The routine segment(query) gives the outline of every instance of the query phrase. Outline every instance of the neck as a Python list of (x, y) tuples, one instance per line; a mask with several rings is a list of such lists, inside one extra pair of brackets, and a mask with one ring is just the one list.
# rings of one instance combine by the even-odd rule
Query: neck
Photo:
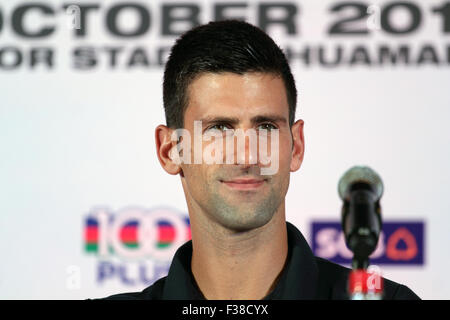
[(201, 216), (192, 215), (191, 219), (193, 251), (191, 266), (192, 271), (197, 283), (205, 298), (210, 299), (230, 300), (237, 299), (262, 299), (273, 290), (284, 266), (286, 260), (288, 249), (287, 234), (285, 218), (285, 208), (283, 203), (268, 223), (261, 227), (243, 232), (234, 232), (210, 221), (202, 221)]

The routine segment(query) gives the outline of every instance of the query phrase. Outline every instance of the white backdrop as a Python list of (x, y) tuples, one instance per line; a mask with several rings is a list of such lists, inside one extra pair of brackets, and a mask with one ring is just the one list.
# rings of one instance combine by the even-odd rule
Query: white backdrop
[[(105, 19), (109, 9), (121, 1), (97, 1), (99, 8), (88, 15), (86, 35), (78, 38), (66, 24), (67, 19), (60, 1), (41, 1), (53, 10), (53, 14), (34, 9), (24, 15), (23, 28), (28, 33), (37, 32), (44, 26), (55, 27), (49, 35), (38, 38), (26, 38), (13, 27), (17, 6), (32, 3), (25, 1), (4, 1), (0, 6), (0, 133), (0, 299), (79, 299), (101, 297), (120, 292), (141, 290), (147, 286), (138, 281), (129, 286), (119, 273), (99, 282), (100, 263), (105, 260), (130, 278), (137, 278), (143, 263), (149, 278), (156, 270), (151, 258), (131, 259), (113, 253), (104, 257), (85, 250), (85, 220), (90, 212), (102, 207), (117, 217), (125, 208), (136, 207), (146, 210), (165, 208), (186, 215), (187, 210), (179, 178), (167, 175), (157, 161), (154, 142), (154, 128), (164, 121), (162, 98), (163, 67), (157, 64), (158, 48), (169, 47), (177, 37), (163, 34), (161, 8), (180, 1), (134, 1), (148, 10), (151, 22), (147, 33), (137, 37), (116, 37), (107, 29)], [(369, 165), (382, 176), (385, 188), (382, 204), (384, 220), (424, 221), (423, 265), (382, 265), (383, 276), (409, 286), (424, 299), (449, 299), (450, 282), (447, 272), (450, 267), (450, 196), (450, 148), (450, 89), (450, 33), (444, 33), (444, 19), (450, 19), (450, 12), (433, 13), (431, 8), (444, 6), (445, 1), (410, 1), (420, 12), (420, 23), (413, 31), (398, 35), (388, 31), (370, 29), (368, 34), (329, 34), (330, 26), (342, 18), (356, 16), (357, 10), (349, 7), (334, 13), (330, 8), (344, 1), (286, 1), (298, 10), (294, 18), (296, 31), (289, 35), (284, 25), (274, 25), (267, 30), (277, 43), (293, 52), (292, 66), (299, 93), (297, 117), (305, 120), (306, 155), (301, 169), (292, 175), (287, 200), (287, 219), (298, 227), (309, 240), (311, 222), (324, 219), (339, 221), (341, 202), (337, 193), (337, 181), (344, 171), (356, 164)], [(258, 24), (262, 1), (241, 1), (245, 6), (225, 11), (229, 17), (244, 17), (251, 23)], [(388, 24), (395, 30), (406, 30), (413, 20), (405, 7), (390, 9)], [(379, 46), (387, 46), (395, 55), (402, 45), (410, 51), (409, 61), (379, 63)], [(122, 12), (117, 20), (121, 29), (129, 33), (138, 28), (136, 11), (129, 9)], [(32, 49), (47, 47), (53, 54), (51, 67), (43, 63), (30, 67)], [(205, 23), (214, 19), (213, 11), (216, 1), (192, 1), (199, 9), (199, 21)], [(145, 49), (149, 63), (126, 67), (137, 47)], [(342, 61), (332, 68), (319, 63), (319, 50), (330, 62), (335, 58), (337, 47), (342, 47)], [(345, 25), (346, 30), (365, 29), (367, 17)], [(378, 4), (381, 11), (386, 9), (387, 1), (367, 2), (346, 1), (351, 4)], [(95, 51), (84, 51), (82, 58), (73, 56), (74, 48), (89, 46)], [(80, 69), (89, 59), (86, 52), (96, 55), (97, 65)], [(286, 11), (282, 8), (270, 11), (270, 19), (283, 18)], [(118, 46), (115, 65), (111, 67), (111, 49)], [(309, 49), (310, 64), (298, 57)], [(190, 27), (190, 23), (176, 24), (180, 31)], [(376, 13), (373, 17), (371, 28), (377, 28)]]

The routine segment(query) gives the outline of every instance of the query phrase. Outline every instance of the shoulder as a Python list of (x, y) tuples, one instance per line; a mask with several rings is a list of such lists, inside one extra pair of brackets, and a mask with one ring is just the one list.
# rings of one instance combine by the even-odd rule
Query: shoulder
[[(347, 284), (349, 274), (351, 269), (342, 266), (325, 259), (319, 257), (315, 257), (316, 262), (319, 274), (319, 279), (318, 296), (322, 299), (347, 299)], [(384, 292), (384, 300), (416, 300), (420, 299), (411, 289), (404, 285), (385, 278), (383, 278)]]
[(103, 300), (157, 300), (162, 299), (163, 290), (165, 282), (167, 277), (163, 277), (158, 280), (151, 285), (140, 292), (134, 292), (115, 294), (102, 299)]

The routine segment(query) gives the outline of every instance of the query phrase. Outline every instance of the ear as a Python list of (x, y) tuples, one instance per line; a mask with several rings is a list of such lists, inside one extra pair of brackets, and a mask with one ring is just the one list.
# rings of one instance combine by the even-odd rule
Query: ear
[(293, 172), (297, 171), (300, 167), (303, 161), (304, 153), (304, 137), (303, 132), (304, 120), (297, 120), (291, 128), (291, 131), (293, 139), (293, 144), (291, 158), (290, 171)]
[(181, 166), (174, 161), (171, 156), (171, 151), (174, 146), (176, 146), (177, 141), (172, 141), (171, 138), (173, 130), (168, 127), (164, 125), (159, 125), (155, 130), (155, 137), (157, 156), (161, 165), (164, 170), (170, 174), (175, 175), (181, 172)]

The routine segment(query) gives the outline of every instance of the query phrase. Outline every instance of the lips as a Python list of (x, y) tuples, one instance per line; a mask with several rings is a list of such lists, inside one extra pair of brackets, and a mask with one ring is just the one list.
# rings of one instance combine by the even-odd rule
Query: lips
[(221, 180), (222, 184), (223, 183), (230, 188), (237, 190), (255, 190), (261, 187), (266, 181), (265, 179), (245, 178), (234, 178), (236, 179), (228, 180)]

